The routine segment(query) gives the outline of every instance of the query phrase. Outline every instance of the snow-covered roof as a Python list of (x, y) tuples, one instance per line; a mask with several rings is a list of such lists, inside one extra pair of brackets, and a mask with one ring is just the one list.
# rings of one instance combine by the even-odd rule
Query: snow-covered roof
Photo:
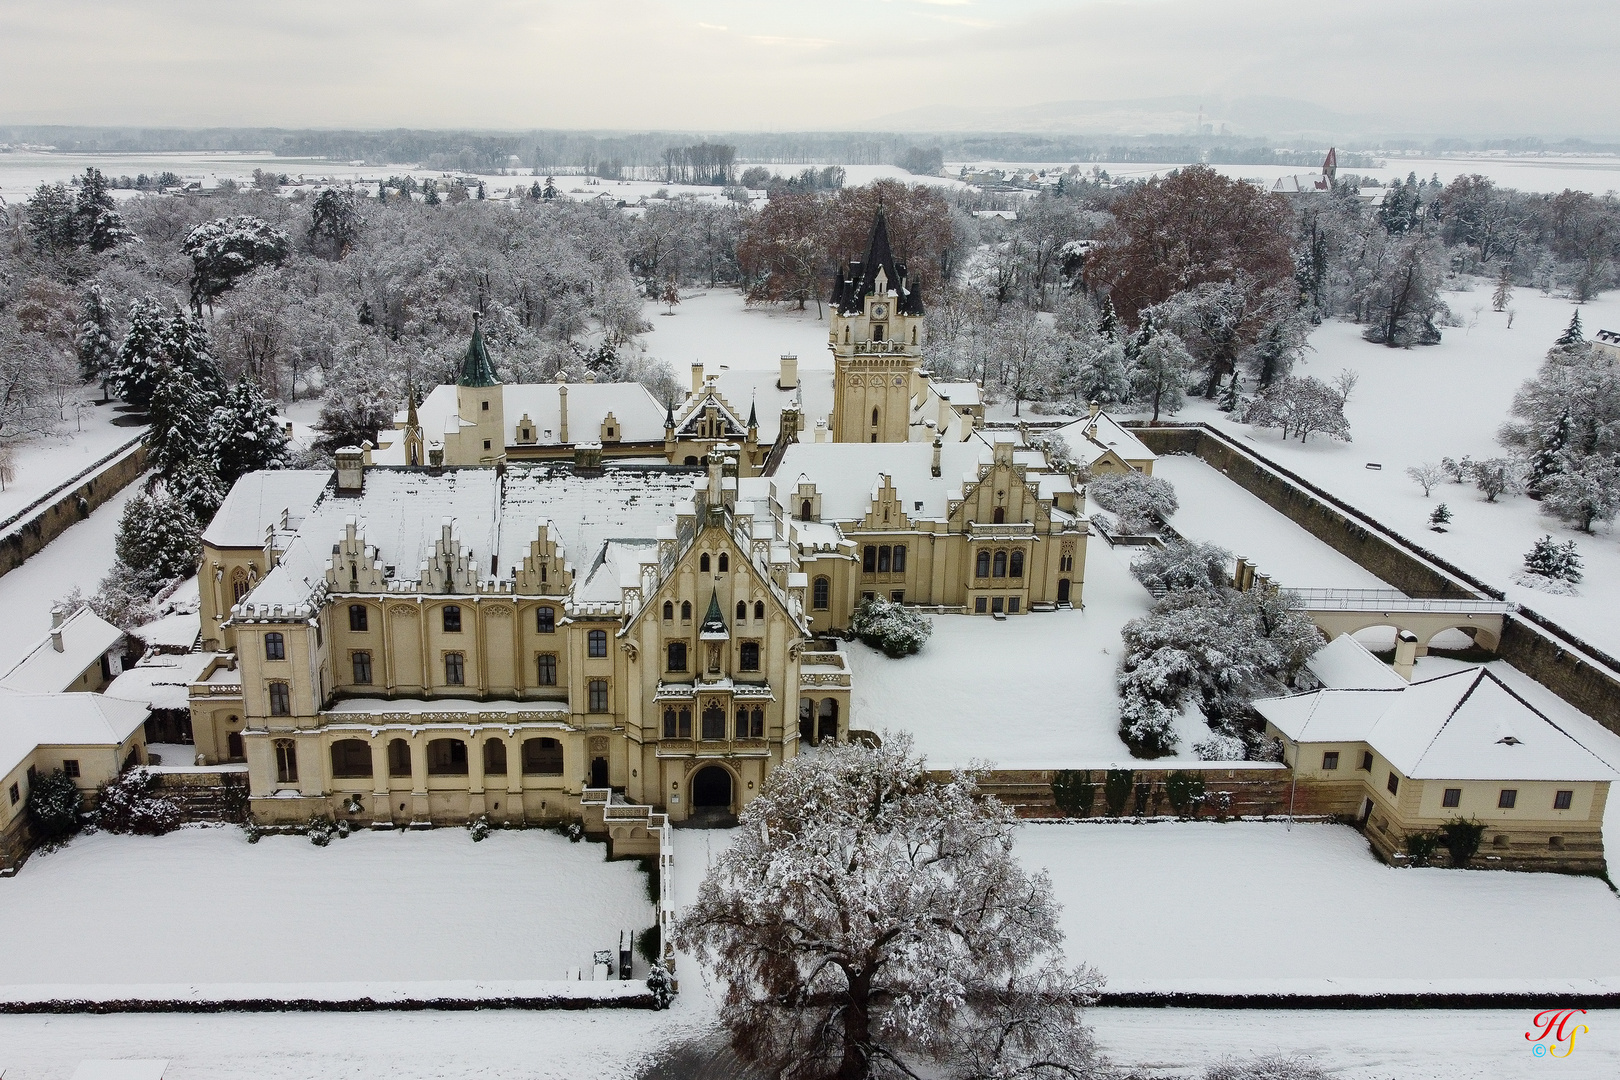
[(961, 407), (982, 405), (984, 403), (982, 387), (976, 382), (967, 381), (963, 382), (935, 382), (934, 387), (937, 393), (955, 406)]
[[(751, 408), (757, 415), (759, 442), (774, 443), (779, 436), (781, 411), (796, 406), (801, 412), (800, 431), (814, 430), (816, 420), (830, 420), (833, 404), (833, 372), (828, 369), (799, 370), (797, 388), (783, 390), (778, 387), (780, 370), (736, 369), (723, 366), (712, 372), (715, 387), (740, 424), (745, 424)], [(691, 396), (676, 410), (677, 424), (682, 426), (708, 395), (700, 393)]]
[(188, 651), (195, 643), (200, 631), (200, 615), (193, 611), (172, 614), (135, 628), (134, 635), (149, 648), (171, 651)]
[[(561, 446), (601, 440), (601, 425), (610, 411), (614, 416), (622, 442), (663, 442), (665, 410), (640, 383), (550, 383), (500, 384), (504, 424), (503, 439), (507, 445)], [(458, 416), (457, 386), (446, 384), (433, 388), (418, 407), (418, 419), (426, 435), (457, 431), (464, 420)], [(403, 434), (397, 429), (380, 432), (377, 445), (390, 444), (373, 453), (373, 461), (379, 464), (405, 464)], [(560, 387), (567, 386), (569, 440), (562, 440)], [(534, 441), (519, 443), (518, 428), (526, 414), (534, 426)], [(403, 409), (396, 414), (396, 424), (403, 425), (407, 413)]]
[(25, 760), (38, 746), (118, 746), (145, 723), (151, 711), (145, 705), (92, 693), (27, 694), (0, 689), (0, 776), (8, 773)]
[(117, 676), (104, 692), (107, 697), (139, 702), (155, 709), (183, 710), (189, 707), (189, 684), (200, 680), (208, 665), (218, 654), (209, 651), (178, 654), (160, 654), (147, 659)]
[(267, 528), (273, 525), (279, 526), (284, 513), (295, 523), (320, 499), (333, 475), (332, 470), (268, 470), (249, 473), (238, 479), (202, 535), (203, 543), (218, 548), (251, 548), (264, 546)]
[(82, 673), (123, 639), (124, 632), (100, 618), (86, 605), (67, 615), (59, 629), (62, 647), (59, 652), (53, 643), (58, 631), (49, 632), (0, 678), (0, 687), (24, 693), (58, 693), (68, 690)]
[(603, 545), (597, 556), (597, 560), (584, 584), (575, 590), (575, 599), (582, 602), (619, 602), (623, 597), (622, 589), (640, 585), (640, 568), (643, 562), (656, 562), (657, 542), (655, 538), (611, 539)]
[(1404, 775), (1416, 779), (1485, 780), (1610, 781), (1616, 774), (1565, 728), (1507, 686), (1492, 670), (1479, 666), (1393, 689), (1325, 689), (1290, 697), (1260, 700), (1254, 706), (1269, 722), (1295, 742), (1365, 742)]
[(797, 443), (789, 446), (774, 474), (779, 497), (790, 502), (797, 485), (806, 480), (814, 484), (820, 497), (820, 519), (850, 521), (865, 516), (882, 474), (890, 476), (906, 515), (924, 519), (945, 519), (948, 499), (958, 497), (966, 486), (978, 481), (978, 465), (993, 461), (993, 448), (978, 435), (963, 442), (946, 442), (941, 447), (941, 476), (932, 476), (932, 443)]
[[(1127, 462), (1152, 461), (1158, 457), (1128, 429), (1121, 425), (1103, 411), (1094, 418), (1084, 417), (1057, 429), (1055, 434), (1061, 436), (1080, 461), (1089, 465), (1109, 449)], [(1096, 434), (1088, 438), (1086, 433), (1092, 424), (1096, 424)]]
[(1337, 639), (1321, 649), (1308, 660), (1306, 666), (1324, 687), (1336, 689), (1402, 689), (1407, 684), (1403, 678), (1366, 649), (1349, 634), (1341, 634)]
[(562, 544), (567, 561), (583, 578), (609, 539), (655, 538), (660, 526), (675, 519), (678, 507), (692, 499), (696, 478), (689, 469), (609, 467), (599, 476), (580, 476), (563, 463), (519, 464), (500, 471), (485, 467), (448, 468), (434, 474), (421, 469), (374, 467), (365, 470), (363, 492), (349, 497), (327, 491), (305, 517), (278, 564), (245, 599), (251, 606), (282, 605), (287, 612), (308, 601), (324, 582), (333, 546), (345, 536), (345, 524), (351, 516), (378, 563), (395, 568), (394, 580), (406, 588), (418, 580), (420, 566), (431, 553), (448, 520), (459, 548), (469, 552), (480, 579), (494, 573), (505, 581), (522, 562), (542, 523), (550, 523), (550, 536)]

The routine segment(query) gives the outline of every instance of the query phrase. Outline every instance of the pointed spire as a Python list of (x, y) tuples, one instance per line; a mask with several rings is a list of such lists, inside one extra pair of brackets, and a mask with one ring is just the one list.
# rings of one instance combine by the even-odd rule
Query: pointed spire
[(407, 400), (407, 428), (415, 428), (420, 427), (414, 388), (414, 379), (408, 383)]
[(474, 328), (472, 338), (462, 364), (458, 384), (465, 387), (491, 387), (499, 385), (481, 330), (481, 312), (473, 311)]
[(717, 635), (728, 636), (728, 631), (718, 599), (717, 591), (711, 591), (711, 600), (700, 629), (700, 636)]
[(747, 422), (748, 429), (756, 429), (758, 426), (756, 402), (755, 398), (751, 397), (750, 413)]
[(666, 406), (665, 428), (673, 428), (675, 425), (675, 418), (673, 412), (673, 403), (669, 402)]

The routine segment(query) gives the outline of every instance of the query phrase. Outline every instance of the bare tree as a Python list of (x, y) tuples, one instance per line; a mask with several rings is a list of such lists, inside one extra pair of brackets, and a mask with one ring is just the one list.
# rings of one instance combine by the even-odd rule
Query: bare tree
[(1432, 463), (1424, 463), (1417, 466), (1408, 467), (1406, 472), (1409, 477), (1422, 488), (1425, 499), (1430, 496), (1432, 488), (1444, 482), (1448, 478), (1445, 472), (1439, 465)]

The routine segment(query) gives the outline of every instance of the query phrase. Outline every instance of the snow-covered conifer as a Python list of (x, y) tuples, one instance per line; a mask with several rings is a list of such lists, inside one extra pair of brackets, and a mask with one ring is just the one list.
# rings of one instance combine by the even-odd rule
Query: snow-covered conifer
[(179, 500), (164, 492), (138, 494), (125, 505), (115, 540), (115, 574), (122, 571), (129, 586), (144, 591), (146, 598), (154, 595), (163, 585), (196, 572), (200, 552), (198, 526), (190, 512)]
[(933, 628), (931, 621), (921, 614), (883, 597), (873, 597), (862, 601), (856, 606), (851, 619), (851, 630), (862, 642), (895, 658), (912, 655), (919, 651), (931, 635)]
[(75, 342), (81, 378), (86, 382), (103, 381), (109, 377), (117, 361), (117, 351), (112, 313), (104, 300), (98, 283), (93, 282), (86, 288), (82, 303), (79, 328)]
[(1581, 345), (1585, 343), (1584, 335), (1579, 308), (1572, 313), (1572, 317), (1564, 332), (1554, 342), (1555, 347), (1568, 350)]
[(38, 254), (56, 254), (73, 250), (79, 242), (79, 224), (75, 211), (73, 196), (64, 184), (40, 184), (26, 204), (25, 228)]
[(1550, 535), (1544, 535), (1525, 556), (1523, 569), (1526, 573), (1550, 579), (1566, 581), (1572, 584), (1579, 583), (1582, 578), (1582, 563), (1573, 540), (1560, 544), (1552, 539)]
[(110, 194), (108, 185), (99, 169), (91, 167), (86, 169), (84, 176), (77, 181), (78, 189), (75, 202), (78, 238), (93, 252), (100, 253), (134, 240), (134, 234), (127, 228)]
[(243, 377), (228, 393), (213, 413), (210, 424), (209, 437), (213, 460), (220, 479), (227, 489), (241, 476), (249, 472), (286, 467), (290, 460), (285, 429), (276, 419), (274, 406), (251, 379)]
[(237, 279), (262, 266), (280, 264), (290, 252), (290, 240), (286, 234), (262, 219), (248, 215), (236, 215), (203, 223), (192, 230), (181, 244), (181, 252), (192, 259), (191, 295), (193, 308), (199, 310), (230, 288)]
[(132, 301), (128, 318), (128, 328), (121, 344), (109, 381), (113, 393), (129, 404), (144, 407), (150, 400), (159, 368), (164, 363), (169, 353), (171, 322), (169, 310), (161, 301), (148, 297)]

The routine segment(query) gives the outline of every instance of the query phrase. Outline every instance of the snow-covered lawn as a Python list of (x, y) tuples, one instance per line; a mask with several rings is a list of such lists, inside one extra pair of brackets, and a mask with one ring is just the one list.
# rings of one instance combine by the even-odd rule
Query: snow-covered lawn
[(50, 607), (77, 586), (90, 595), (114, 563), (114, 540), (124, 505), (139, 492), (142, 480), (137, 479), (98, 508), (89, 518), (74, 525), (17, 568), (0, 577), (0, 669), (9, 669), (22, 652), (44, 638), (50, 628)]
[(603, 845), (571, 842), (548, 830), (498, 831), (476, 845), (464, 829), (356, 834), (320, 849), (303, 837), (269, 836), (251, 845), (241, 829), (187, 828), (163, 837), (82, 836), (60, 851), (32, 858), (17, 877), (0, 883), (0, 957), (0, 993), (28, 993), (32, 984), (296, 984), (559, 980), (570, 967), (590, 968), (594, 949), (617, 949), (620, 930), (640, 931), (655, 921), (643, 874), (634, 862), (607, 862)]
[(1216, 544), (1257, 564), (1258, 572), (1269, 574), (1274, 582), (1289, 588), (1390, 588), (1384, 582), (1332, 548), (1198, 458), (1182, 455), (1162, 457), (1154, 464), (1155, 475), (1173, 483), (1180, 506), (1170, 523), (1187, 538)]
[[(1114, 674), (1121, 654), (1120, 627), (1148, 610), (1152, 598), (1128, 572), (1129, 548), (1112, 549), (1095, 537), (1088, 547), (1083, 610), (1025, 614), (1000, 621), (969, 615), (930, 616), (935, 632), (919, 654), (896, 661), (858, 642), (848, 646), (853, 678), (851, 725), (865, 730), (907, 730), (914, 735), (917, 749), (936, 767), (957, 766), (984, 759), (1003, 769), (1098, 768), (1135, 761), (1117, 735), (1119, 716)], [(1179, 758), (1192, 758), (1192, 744), (1209, 735), (1201, 718), (1183, 717)]]
[[(145, 426), (115, 426), (112, 421), (127, 415), (118, 411), (118, 402), (104, 405), (88, 404), (80, 409), (77, 421), (71, 404), (58, 432), (36, 436), (13, 445), (15, 476), (0, 493), (0, 520), (4, 520), (117, 449), (142, 435)], [(99, 389), (85, 386), (81, 391), (86, 400), (100, 401)]]
[(669, 362), (682, 386), (689, 386), (691, 363), (703, 361), (706, 374), (717, 374), (726, 366), (742, 370), (775, 370), (782, 354), (797, 354), (801, 371), (832, 370), (832, 359), (828, 347), (828, 326), (824, 304), (819, 318), (814, 302), (801, 312), (788, 305), (746, 305), (741, 293), (733, 289), (719, 288), (686, 293), (672, 315), (666, 315), (664, 305), (650, 300), (643, 306), (643, 316), (652, 329), (639, 340), (649, 355)]
[(1620, 899), (1598, 879), (1549, 874), (1390, 868), (1375, 859), (1362, 835), (1345, 825), (1193, 822), (1144, 824), (1032, 824), (1020, 830), (1016, 847), (1024, 864), (1050, 872), (1070, 958), (1098, 967), (1114, 990), (1354, 992), (1364, 990), (1593, 990), (1592, 979), (1620, 991)]
[[(1508, 595), (1611, 653), (1620, 653), (1620, 623), (1611, 614), (1620, 603), (1620, 540), (1605, 526), (1591, 537), (1539, 514), (1539, 504), (1520, 495), (1490, 505), (1475, 488), (1443, 483), (1427, 500), (1405, 473), (1406, 467), (1447, 457), (1481, 459), (1506, 454), (1494, 438), (1520, 385), (1535, 373), (1549, 346), (1568, 322), (1575, 305), (1523, 287), (1515, 291), (1513, 327), (1490, 309), (1491, 284), (1480, 280), (1472, 292), (1446, 294), (1453, 311), (1471, 322), (1479, 305), (1477, 326), (1445, 328), (1440, 346), (1395, 351), (1360, 340), (1361, 326), (1330, 321), (1313, 333), (1307, 363), (1299, 370), (1325, 379), (1348, 367), (1362, 376), (1346, 411), (1354, 441), (1348, 445), (1324, 439), (1284, 442), (1278, 432), (1235, 423), (1208, 403), (1194, 402), (1179, 418), (1210, 422), (1378, 520), (1383, 525), (1505, 591)], [(1510, 578), (1535, 540), (1547, 532), (1559, 540), (1574, 539), (1587, 568), (1577, 597), (1560, 597), (1514, 585)], [(1620, 330), (1620, 292), (1612, 292), (1579, 308), (1589, 337), (1602, 328)], [(1455, 515), (1446, 534), (1429, 530), (1427, 516), (1442, 501)], [(1367, 470), (1368, 461), (1382, 464), (1382, 470)]]

